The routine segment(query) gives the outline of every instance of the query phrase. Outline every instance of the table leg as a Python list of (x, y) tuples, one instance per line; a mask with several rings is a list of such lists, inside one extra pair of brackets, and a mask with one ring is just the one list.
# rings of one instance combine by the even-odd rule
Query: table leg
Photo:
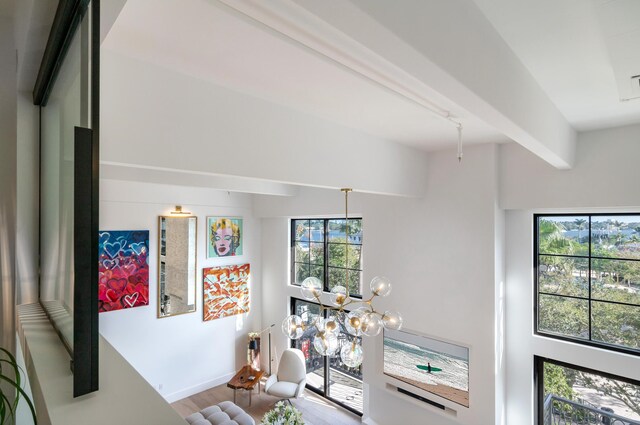
[(253, 393), (252, 389), (248, 392), (250, 392), (249, 399), (249, 405), (251, 406), (252, 397), (252, 393)]
[(234, 389), (234, 405), (236, 402), (236, 391), (238, 390)]

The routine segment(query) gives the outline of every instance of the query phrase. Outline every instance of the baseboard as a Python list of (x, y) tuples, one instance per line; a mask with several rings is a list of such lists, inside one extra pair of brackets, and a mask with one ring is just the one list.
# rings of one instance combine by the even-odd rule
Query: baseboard
[(188, 388), (168, 394), (162, 395), (169, 404), (190, 396), (206, 390), (226, 383), (234, 376), (236, 372), (232, 372), (230, 373), (219, 377), (212, 380), (206, 381)]

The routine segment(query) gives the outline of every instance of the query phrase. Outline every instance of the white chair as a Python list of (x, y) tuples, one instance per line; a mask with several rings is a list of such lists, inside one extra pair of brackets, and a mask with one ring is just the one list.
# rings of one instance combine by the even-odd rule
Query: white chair
[(270, 376), (265, 384), (265, 393), (286, 399), (291, 403), (289, 399), (300, 397), (305, 389), (306, 381), (306, 368), (304, 355), (300, 349), (290, 348), (284, 351), (280, 359), (277, 373)]

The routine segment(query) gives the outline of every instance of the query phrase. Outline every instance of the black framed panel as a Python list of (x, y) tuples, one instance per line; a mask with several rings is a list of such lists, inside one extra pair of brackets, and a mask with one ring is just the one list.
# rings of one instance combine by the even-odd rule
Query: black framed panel
[(82, 18), (86, 12), (87, 7), (91, 0), (59, 0), (58, 6), (47, 42), (37, 77), (33, 92), (33, 105), (46, 106), (49, 94), (55, 82), (58, 72), (63, 61), (72, 38), (79, 25)]
[(574, 213), (570, 214), (534, 214), (534, 333), (537, 335), (640, 356), (640, 213), (600, 213), (588, 214)]
[(74, 272), (75, 276), (74, 295), (74, 340), (73, 363), (74, 380), (73, 393), (76, 397), (98, 390), (98, 302), (98, 269), (95, 261), (98, 257), (98, 237), (99, 233), (98, 212), (99, 201), (96, 182), (98, 163), (94, 147), (97, 141), (93, 137), (93, 130), (75, 127), (74, 218)]
[(73, 396), (77, 397), (98, 390), (98, 306), (97, 301), (98, 279), (99, 167), (99, 136), (100, 0), (60, 0), (33, 92), (34, 103), (40, 107), (40, 302), (71, 356), (71, 367), (74, 373)]

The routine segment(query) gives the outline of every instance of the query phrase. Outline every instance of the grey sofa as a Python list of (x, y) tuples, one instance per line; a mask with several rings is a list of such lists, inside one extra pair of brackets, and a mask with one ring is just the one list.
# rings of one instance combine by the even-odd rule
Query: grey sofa
[(190, 425), (255, 425), (254, 419), (250, 416), (241, 408), (230, 401), (225, 401), (218, 404), (206, 408), (187, 417), (186, 420)]

